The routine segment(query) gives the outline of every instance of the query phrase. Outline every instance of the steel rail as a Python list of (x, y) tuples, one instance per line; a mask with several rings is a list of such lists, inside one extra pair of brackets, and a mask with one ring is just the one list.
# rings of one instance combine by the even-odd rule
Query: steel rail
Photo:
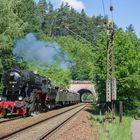
[(87, 106), (87, 105), (87, 104), (83, 106), (85, 107), (83, 107), (77, 111), (69, 117), (66, 119), (61, 123), (56, 126), (51, 130), (45, 133), (41, 136), (38, 138), (37, 139), (37, 140), (41, 140), (46, 139), (49, 137), (60, 128), (67, 123), (75, 116)]
[(0, 140), (4, 139), (9, 138), (17, 134), (18, 133), (19, 133), (28, 129), (32, 129), (31, 128), (40, 124), (44, 122), (52, 119), (67, 112), (68, 112), (83, 105), (84, 104), (81, 105), (81, 104), (77, 106), (69, 109), (60, 113), (54, 115), (50, 117), (39, 121), (31, 125), (29, 125), (19, 129), (20, 130), (17, 130), (3, 136), (0, 136)]
[(1, 124), (12, 121), (17, 120), (23, 118), (22, 116), (18, 117), (17, 117), (9, 119), (2, 120), (2, 122), (0, 119), (0, 124)]

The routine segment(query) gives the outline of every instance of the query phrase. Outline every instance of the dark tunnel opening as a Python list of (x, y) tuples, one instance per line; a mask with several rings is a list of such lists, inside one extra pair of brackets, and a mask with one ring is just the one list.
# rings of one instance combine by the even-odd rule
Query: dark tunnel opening
[(80, 93), (80, 102), (94, 102), (94, 98), (93, 94), (90, 90), (86, 89), (82, 89), (77, 92)]

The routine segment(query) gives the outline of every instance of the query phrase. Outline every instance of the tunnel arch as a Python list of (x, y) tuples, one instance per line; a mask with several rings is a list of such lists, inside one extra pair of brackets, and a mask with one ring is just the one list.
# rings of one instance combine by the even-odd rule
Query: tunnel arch
[(80, 95), (80, 102), (84, 101), (83, 100), (82, 98), (84, 94), (90, 93), (93, 97), (93, 101), (95, 101), (96, 100), (95, 95), (94, 97), (92, 91), (88, 90), (90, 89), (79, 89), (81, 90), (77, 91)]
[[(70, 86), (69, 89), (73, 91), (82, 93), (86, 91), (90, 92), (90, 94), (91, 92), (93, 96), (96, 101), (97, 101), (98, 97), (97, 98), (97, 94), (95, 90), (94, 84), (90, 81), (71, 81), (69, 82)], [(80, 95), (80, 100), (81, 98), (81, 93)]]

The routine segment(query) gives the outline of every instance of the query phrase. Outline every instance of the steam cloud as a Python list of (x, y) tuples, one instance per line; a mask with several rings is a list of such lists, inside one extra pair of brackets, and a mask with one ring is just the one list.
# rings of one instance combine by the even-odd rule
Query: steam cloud
[(15, 42), (15, 46), (13, 52), (13, 56), (14, 54), (15, 58), (22, 59), (27, 62), (33, 61), (40, 65), (49, 65), (49, 66), (57, 63), (58, 64), (59, 64), (61, 68), (67, 68), (71, 66), (73, 62), (71, 58), (68, 55), (60, 46), (60, 45), (54, 42), (50, 42), (38, 40), (37, 39), (34, 33), (30, 33), (26, 35), (25, 38), (20, 39)]

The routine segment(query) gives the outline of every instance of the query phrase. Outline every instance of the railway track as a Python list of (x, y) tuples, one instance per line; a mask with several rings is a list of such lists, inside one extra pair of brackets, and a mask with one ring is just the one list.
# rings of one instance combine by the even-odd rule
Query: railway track
[(1, 124), (12, 121), (17, 120), (23, 118), (22, 116), (17, 116), (19, 117), (9, 118), (4, 118), (6, 119), (1, 118), (0, 120), (0, 124)]
[[(9, 133), (2, 136), (0, 136), (0, 139), (7, 139), (11, 138), (16, 139), (16, 137), (21, 135), (23, 137), (22, 135), (26, 134), (28, 131), (30, 134), (30, 130), (31, 132), (33, 128), (34, 130), (34, 127), (37, 127), (45, 123), (48, 125), (46, 126), (49, 126), (48, 122), (51, 120), (56, 118), (62, 115), (67, 113), (68, 115), (69, 113), (69, 112), (73, 110), (78, 109), (78, 111), (77, 111), (72, 115), (59, 124), (56, 124), (58, 125), (54, 127), (50, 130), (44, 133), (38, 138), (39, 140), (44, 139), (44, 137), (48, 136), (54, 132), (55, 130), (61, 126), (62, 126), (62, 124), (66, 123), (71, 118), (86, 106), (85, 104), (83, 105), (84, 104), (80, 105), (77, 106), (62, 112), (50, 117), (37, 122), (31, 125), (29, 125), (20, 129), (19, 129), (15, 131), (13, 131)], [(18, 137), (17, 139), (19, 139)], [(80, 110), (79, 109), (80, 107)]]
[(49, 131), (48, 131), (42, 135), (38, 138), (36, 139), (39, 140), (43, 140), (48, 138), (49, 137), (58, 130), (60, 129), (58, 128), (60, 128), (68, 122), (77, 114), (81, 111), (86, 107), (86, 105), (84, 106), (80, 109), (75, 112), (75, 113), (71, 115), (59, 124), (54, 127)]

